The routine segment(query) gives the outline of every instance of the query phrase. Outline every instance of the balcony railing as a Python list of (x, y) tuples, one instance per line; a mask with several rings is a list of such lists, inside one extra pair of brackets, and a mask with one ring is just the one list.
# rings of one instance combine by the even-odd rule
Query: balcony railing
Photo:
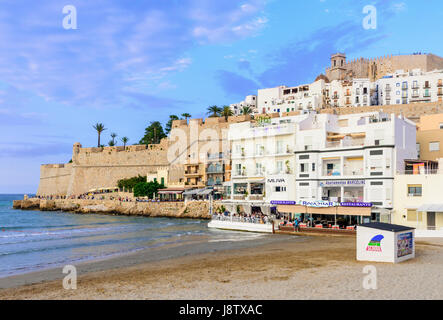
[(254, 201), (263, 200), (264, 198), (265, 197), (261, 194), (253, 194), (252, 196), (252, 193), (249, 197), (249, 200)]
[(344, 170), (344, 176), (363, 176), (363, 168), (358, 168), (360, 169), (348, 169)]
[(363, 202), (363, 195), (356, 197), (344, 197), (342, 198), (342, 202), (350, 202), (352, 203)]
[(234, 200), (244, 200), (246, 199), (246, 195), (244, 194), (234, 194), (233, 197)]
[(420, 169), (418, 170), (403, 170), (397, 171), (397, 174), (402, 175), (427, 175), (438, 174), (440, 173), (439, 169)]

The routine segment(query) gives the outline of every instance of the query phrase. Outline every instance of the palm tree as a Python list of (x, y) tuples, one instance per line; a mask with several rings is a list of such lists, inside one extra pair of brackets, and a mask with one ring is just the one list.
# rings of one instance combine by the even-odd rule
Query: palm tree
[(183, 113), (181, 116), (185, 118), (187, 121), (189, 117), (190, 119), (192, 116), (188, 113)]
[(126, 137), (122, 137), (121, 140), (123, 142), (124, 146), (124, 148), (129, 140), (129, 138), (125, 136)]
[(241, 110), (241, 114), (245, 115), (249, 115), (252, 114), (253, 111), (252, 110), (249, 106), (244, 106)]
[(108, 145), (112, 147), (115, 146), (115, 141), (111, 140), (108, 142)]
[(208, 109), (206, 110), (208, 110), (207, 114), (209, 114), (211, 118), (212, 117), (218, 117), (220, 114), (222, 110), (222, 109), (215, 105), (208, 107)]
[(111, 133), (110, 135), (112, 139), (113, 145), (115, 145), (115, 139), (117, 136), (117, 134), (115, 133)]
[(101, 134), (105, 129), (106, 131), (106, 129), (102, 123), (97, 123), (92, 127), (97, 131), (98, 135), (98, 147), (102, 146), (101, 145), (100, 142), (100, 138)]
[(221, 116), (224, 116), (226, 121), (228, 120), (228, 117), (233, 116), (233, 113), (230, 107), (228, 106), (224, 106), (221, 113)]

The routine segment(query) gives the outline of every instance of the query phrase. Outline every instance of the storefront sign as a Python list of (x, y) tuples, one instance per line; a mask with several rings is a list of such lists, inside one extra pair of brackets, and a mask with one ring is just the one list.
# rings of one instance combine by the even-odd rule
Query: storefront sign
[(325, 180), (319, 182), (320, 187), (337, 186), (361, 186), (365, 185), (365, 180)]
[(372, 203), (362, 202), (342, 202), (341, 201), (340, 206), (347, 207), (372, 207)]
[(326, 201), (320, 200), (318, 201), (297, 201), (296, 204), (305, 206), (310, 207), (318, 207), (316, 208), (325, 207), (334, 207), (339, 206), (339, 204), (338, 202)]
[(273, 205), (296, 205), (296, 201), (271, 201), (270, 203)]
[(267, 181), (267, 183), (285, 183), (285, 179), (283, 178), (268, 178)]

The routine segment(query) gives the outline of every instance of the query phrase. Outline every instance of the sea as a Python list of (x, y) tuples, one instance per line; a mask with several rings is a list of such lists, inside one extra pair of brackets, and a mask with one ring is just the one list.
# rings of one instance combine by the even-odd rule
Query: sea
[(13, 200), (23, 199), (23, 194), (8, 195), (0, 194), (0, 278), (58, 267), (70, 264), (95, 260), (101, 260), (132, 253), (142, 250), (147, 250), (169, 245), (178, 245), (196, 240), (206, 242), (240, 241), (254, 239), (261, 236), (256, 234), (209, 229), (207, 226), (208, 220), (203, 220), (150, 217), (137, 217), (95, 214), (79, 214), (63, 212), (52, 212), (17, 210), (12, 209)]

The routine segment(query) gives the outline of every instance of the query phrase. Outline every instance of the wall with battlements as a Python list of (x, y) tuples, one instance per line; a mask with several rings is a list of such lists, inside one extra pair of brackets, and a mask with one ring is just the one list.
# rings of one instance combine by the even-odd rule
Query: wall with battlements
[(366, 58), (360, 58), (352, 60), (347, 60), (343, 67), (341, 66), (335, 68), (331, 66), (326, 69), (325, 73), (329, 80), (342, 80), (346, 79), (351, 80), (355, 78), (368, 78), (372, 81), (376, 81), (386, 75), (393, 73), (397, 70), (409, 71), (415, 69), (420, 69), (426, 72), (435, 70), (436, 69), (443, 69), (443, 58), (432, 54), (413, 54), (411, 55), (391, 55), (368, 59)]
[(139, 175), (145, 176), (147, 173), (168, 165), (167, 156), (168, 143), (167, 139), (163, 139), (159, 145), (138, 145), (123, 147), (84, 148), (78, 143), (74, 144), (73, 150), (72, 163), (68, 164), (54, 165), (42, 165), (41, 170), (40, 181), (37, 195), (80, 195), (92, 189), (100, 188), (115, 187), (120, 179), (127, 178)]

